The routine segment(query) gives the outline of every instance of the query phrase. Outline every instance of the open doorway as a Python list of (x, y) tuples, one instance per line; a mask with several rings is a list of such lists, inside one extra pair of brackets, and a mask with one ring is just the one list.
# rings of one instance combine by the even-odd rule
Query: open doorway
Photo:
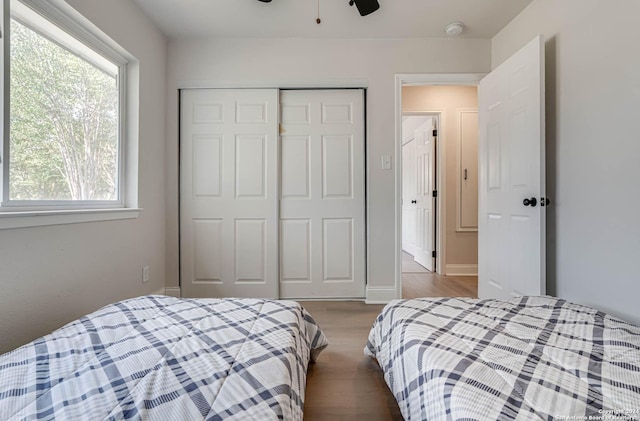
[[(477, 207), (478, 203), (477, 152), (477, 86), (481, 75), (417, 75), (397, 75), (397, 107), (399, 122), (399, 144), (401, 197), (399, 252), (399, 295), (405, 298), (432, 296), (477, 296)], [(415, 153), (423, 127), (433, 124), (433, 165), (426, 165), (424, 156)], [(416, 257), (420, 239), (430, 241), (427, 248), (433, 258), (431, 267)], [(422, 211), (417, 200), (409, 196), (416, 195), (416, 191), (422, 194), (428, 193), (432, 198), (432, 212)], [(432, 229), (425, 232), (425, 224), (430, 224)], [(446, 84), (437, 78), (447, 77)], [(432, 174), (423, 173), (428, 166)], [(427, 185), (430, 191), (423, 191)], [(432, 237), (427, 236), (430, 230)]]

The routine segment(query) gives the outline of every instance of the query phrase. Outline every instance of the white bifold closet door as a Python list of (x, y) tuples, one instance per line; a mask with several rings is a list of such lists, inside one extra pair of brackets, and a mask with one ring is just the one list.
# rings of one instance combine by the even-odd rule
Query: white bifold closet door
[(344, 298), (364, 298), (365, 270), (364, 183), (364, 110), (362, 90), (281, 91), (274, 89), (197, 89), (181, 91), (180, 132), (180, 251), (182, 296), (187, 297)]
[(180, 201), (181, 288), (184, 297), (222, 297), (226, 296), (278, 298), (278, 158), (278, 89), (240, 90), (214, 89), (181, 90), (180, 131), (181, 144)]
[(281, 112), (281, 191), (280, 214), (280, 297), (285, 298), (331, 298), (364, 297), (365, 280), (364, 149), (364, 121), (363, 90), (294, 90), (280, 92)]

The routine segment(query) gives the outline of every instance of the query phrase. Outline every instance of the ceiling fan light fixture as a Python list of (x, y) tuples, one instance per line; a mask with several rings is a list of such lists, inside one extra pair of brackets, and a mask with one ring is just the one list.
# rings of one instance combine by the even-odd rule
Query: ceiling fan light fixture
[(448, 37), (454, 37), (458, 36), (463, 32), (464, 28), (464, 24), (460, 22), (455, 22), (448, 24), (445, 28), (445, 32)]

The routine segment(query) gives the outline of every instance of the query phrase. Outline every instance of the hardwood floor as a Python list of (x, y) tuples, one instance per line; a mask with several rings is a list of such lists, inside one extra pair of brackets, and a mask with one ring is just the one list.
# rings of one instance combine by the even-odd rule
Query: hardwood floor
[(468, 297), (477, 298), (477, 277), (466, 276), (462, 277), (458, 277), (442, 276), (435, 273), (422, 273), (418, 274), (410, 273), (402, 273), (403, 283), (402, 287), (403, 298), (438, 297)]
[[(364, 355), (363, 351), (372, 324), (383, 307), (382, 305), (368, 305), (361, 302), (353, 302), (301, 301), (302, 305), (308, 310), (328, 337), (330, 344), (320, 355), (317, 363), (309, 366), (306, 391), (304, 420), (362, 420), (371, 421), (402, 420), (398, 406), (384, 380), (381, 370), (376, 361)], [(448, 277), (429, 272), (413, 262), (412, 256), (407, 255), (404, 268), (413, 272), (403, 273), (403, 298), (455, 296), (477, 297), (477, 277)]]
[[(477, 276), (446, 276), (440, 275), (434, 272), (422, 271), (411, 272), (403, 270), (402, 277), (402, 290), (403, 298), (438, 297), (477, 297)], [(403, 252), (403, 267), (411, 269), (411, 264), (418, 265), (413, 260), (413, 256)]]
[(310, 364), (308, 372), (304, 416), (304, 420), (366, 420), (370, 421), (387, 420), (402, 420), (396, 401), (386, 385), (381, 371), (376, 361), (364, 355), (363, 349), (366, 344), (370, 328), (383, 306), (379, 305), (368, 305), (361, 302), (300, 302), (311, 314), (327, 336), (330, 344), (320, 355), (317, 364)]

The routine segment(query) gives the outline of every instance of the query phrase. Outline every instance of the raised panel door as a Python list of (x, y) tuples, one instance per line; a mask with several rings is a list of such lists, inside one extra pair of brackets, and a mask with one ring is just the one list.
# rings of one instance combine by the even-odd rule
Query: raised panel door
[[(278, 298), (278, 168), (278, 90), (264, 90), (198, 89), (181, 91), (180, 142), (181, 153), (180, 206), (181, 282), (183, 297), (223, 297), (228, 296)], [(295, 192), (301, 188), (293, 184), (292, 188)]]
[(280, 289), (282, 298), (364, 298), (365, 254), (364, 198), (364, 107), (362, 90), (293, 90), (281, 92), (281, 147), (280, 252)]

